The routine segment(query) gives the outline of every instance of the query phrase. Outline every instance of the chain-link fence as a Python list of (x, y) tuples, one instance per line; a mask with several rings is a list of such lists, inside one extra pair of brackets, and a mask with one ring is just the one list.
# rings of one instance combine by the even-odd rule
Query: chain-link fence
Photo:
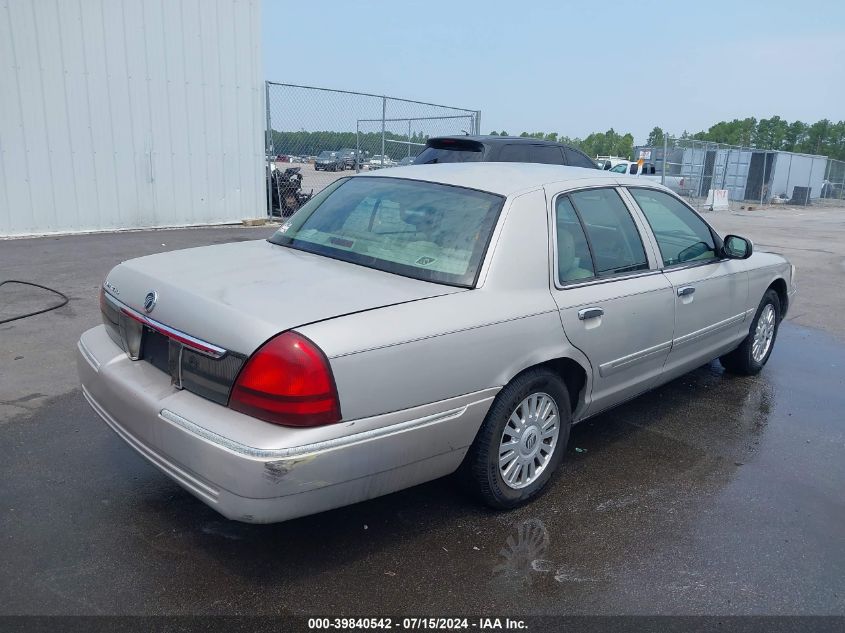
[(820, 201), (821, 202), (831, 206), (845, 206), (845, 161), (829, 159), (825, 171), (825, 175), (822, 186)]
[(688, 199), (691, 204), (700, 210), (761, 205), (806, 205), (829, 204), (842, 205), (845, 176), (845, 163), (822, 156), (728, 145), (690, 139), (670, 138), (666, 137), (662, 146), (635, 147), (634, 158), (654, 165), (654, 178)]
[(429, 137), (454, 134), (478, 134), (480, 129), (480, 111), (439, 105), (376, 95), (270, 82), (266, 82), (266, 140), (268, 199), (268, 212), (274, 215), (289, 215), (310, 197), (341, 176), (348, 170), (363, 171), (387, 168), (410, 163)]

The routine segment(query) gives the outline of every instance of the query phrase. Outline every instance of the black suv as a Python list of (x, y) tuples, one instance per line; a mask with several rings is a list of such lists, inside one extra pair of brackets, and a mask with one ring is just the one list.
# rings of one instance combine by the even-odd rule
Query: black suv
[(361, 164), (364, 162), (357, 151), (353, 149), (343, 148), (338, 153), (339, 158), (344, 161), (345, 168), (350, 169), (356, 169), (356, 163)]
[(423, 164), (465, 162), (514, 162), (556, 164), (594, 169), (598, 169), (596, 163), (580, 150), (564, 144), (532, 138), (520, 137), (486, 136), (456, 136), (431, 137), (422, 152), (416, 157), (414, 164)]

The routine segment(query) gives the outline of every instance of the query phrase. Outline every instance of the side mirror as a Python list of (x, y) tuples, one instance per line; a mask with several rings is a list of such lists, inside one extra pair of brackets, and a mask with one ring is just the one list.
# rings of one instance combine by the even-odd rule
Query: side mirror
[(728, 235), (724, 238), (724, 242), (722, 250), (725, 257), (732, 259), (747, 259), (753, 254), (753, 244), (749, 239), (734, 235)]

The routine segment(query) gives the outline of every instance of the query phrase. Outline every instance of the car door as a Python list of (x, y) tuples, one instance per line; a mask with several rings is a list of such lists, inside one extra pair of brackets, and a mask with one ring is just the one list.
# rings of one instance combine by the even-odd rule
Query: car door
[(720, 258), (720, 239), (702, 218), (675, 196), (656, 189), (629, 187), (628, 191), (651, 228), (662, 262), (663, 272), (673, 286), (675, 305), (675, 321), (672, 348), (667, 359), (664, 379), (670, 379), (711, 360), (735, 346), (744, 335), (743, 324), (747, 317), (748, 277), (739, 261)]
[(641, 219), (632, 215), (615, 187), (599, 187), (547, 195), (552, 201), (550, 210), (553, 233), (553, 276), (552, 293), (557, 304), (565, 334), (571, 343), (586, 355), (592, 366), (592, 389), (588, 397), (588, 412), (592, 414), (643, 392), (658, 380), (671, 345), (674, 320), (674, 302), (672, 286), (660, 270), (652, 242), (642, 240), (647, 228)]

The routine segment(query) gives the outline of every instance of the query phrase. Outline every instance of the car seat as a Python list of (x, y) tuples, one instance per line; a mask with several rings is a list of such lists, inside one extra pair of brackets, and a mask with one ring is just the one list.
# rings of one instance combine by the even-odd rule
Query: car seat
[(559, 281), (564, 282), (588, 278), (593, 276), (593, 271), (580, 267), (579, 257), (577, 255), (574, 240), (572, 233), (561, 226), (558, 231), (558, 267)]

